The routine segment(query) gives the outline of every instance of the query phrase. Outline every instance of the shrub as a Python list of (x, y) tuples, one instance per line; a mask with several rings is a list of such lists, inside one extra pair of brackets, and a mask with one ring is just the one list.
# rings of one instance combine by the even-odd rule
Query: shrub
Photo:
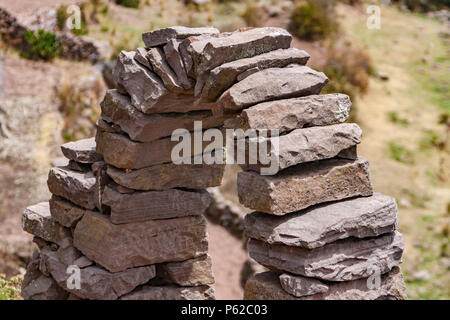
[(37, 59), (50, 60), (57, 56), (60, 52), (62, 48), (57, 39), (56, 34), (40, 29), (35, 32), (28, 30), (24, 30), (24, 35), (25, 41), (27, 45), (27, 49), (21, 53), (23, 57), (30, 59)]
[(247, 26), (254, 27), (259, 27), (263, 26), (264, 21), (267, 19), (267, 15), (263, 7), (256, 3), (254, 3), (248, 2), (245, 9), (241, 16), (244, 20), (245, 21)]
[(126, 7), (131, 8), (138, 8), (139, 6), (140, 0), (116, 0), (116, 4)]
[(0, 300), (21, 300), (20, 294), (20, 290), (21, 284), (23, 280), (23, 276), (17, 276), (8, 280), (6, 280), (5, 276), (2, 274), (0, 274)]
[(56, 16), (58, 29), (62, 31), (64, 29), (66, 22), (68, 18), (67, 9), (68, 8), (66, 5), (62, 5), (57, 9), (56, 14)]
[(312, 0), (308, 0), (304, 2), (297, 3), (293, 8), (290, 19), (290, 28), (293, 33), (301, 39), (310, 40), (317, 40), (322, 39), (334, 32), (338, 29), (338, 25), (334, 18), (334, 11), (333, 6), (329, 5), (327, 0), (314, 1)]
[(417, 12), (422, 12), (435, 11), (443, 8), (447, 8), (447, 10), (450, 6), (450, 0), (394, 0), (393, 2), (406, 6), (409, 10)]
[(327, 46), (327, 56), (323, 72), (329, 77), (330, 81), (324, 89), (324, 92), (338, 92), (347, 94), (353, 99), (356, 95), (365, 93), (369, 85), (369, 76), (374, 73), (372, 63), (370, 57), (366, 52), (359, 48), (354, 47), (349, 41), (339, 40)]

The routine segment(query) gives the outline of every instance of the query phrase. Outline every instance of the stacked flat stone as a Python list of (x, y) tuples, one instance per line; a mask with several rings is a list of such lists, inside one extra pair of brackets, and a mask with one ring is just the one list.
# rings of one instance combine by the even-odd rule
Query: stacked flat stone
[[(350, 98), (341, 94), (318, 95), (328, 80), (324, 74), (305, 66), (309, 56), (305, 51), (290, 48), (291, 36), (285, 30), (277, 28), (250, 28), (222, 34), (215, 28), (170, 27), (143, 34), (145, 48), (120, 53), (113, 73), (117, 88), (108, 91), (101, 104), (103, 116), (98, 120), (96, 137), (62, 145), (62, 151), (68, 161), (67, 165), (51, 169), (47, 180), (52, 199), (26, 209), (23, 216), (23, 229), (34, 235), (39, 251), (34, 254), (23, 283), (22, 294), (25, 299), (214, 299), (213, 281), (204, 213), (212, 201), (206, 188), (220, 185), (225, 164), (174, 164), (172, 154), (177, 141), (170, 138), (175, 129), (186, 129), (194, 139), (198, 133), (194, 121), (202, 121), (202, 128), (280, 129), (280, 155), (275, 176), (264, 176), (257, 173), (265, 165), (258, 163), (243, 164), (245, 171), (238, 176), (239, 198), (244, 205), (259, 212), (249, 214), (245, 221), (251, 257), (274, 271), (258, 275), (248, 282), (245, 293), (247, 299), (292, 298), (373, 298), (402, 296), (401, 277), (394, 267), (400, 262), (403, 247), (401, 237), (395, 230), (397, 226), (396, 206), (392, 199), (373, 193), (366, 160), (355, 155), (362, 130), (355, 124), (346, 124), (350, 106)], [(382, 275), (381, 288), (369, 292), (361, 289), (371, 265), (378, 267)], [(224, 149), (209, 149), (210, 141), (198, 146), (193, 143), (191, 152), (184, 160), (196, 160), (199, 155), (218, 154)], [(80, 287), (74, 286), (73, 269), (80, 270)]]
[[(398, 223), (397, 205), (394, 199), (374, 192), (370, 178), (368, 161), (357, 155), (356, 145), (360, 143), (361, 130), (356, 124), (346, 123), (351, 106), (349, 97), (342, 94), (318, 94), (322, 86), (326, 83), (325, 79), (318, 84), (307, 77), (283, 77), (296, 69), (287, 67), (283, 69), (270, 69), (253, 74), (232, 87), (228, 94), (221, 98), (220, 110), (242, 110), (239, 117), (225, 121), (225, 126), (229, 128), (258, 129), (279, 129), (279, 136), (252, 141), (258, 144), (277, 140), (279, 144), (279, 159), (273, 175), (263, 175), (259, 169), (270, 166), (247, 160), (238, 176), (238, 193), (240, 201), (243, 205), (256, 211), (246, 216), (244, 224), (245, 234), (249, 239), (248, 248), (250, 257), (271, 271), (256, 274), (245, 285), (244, 299), (260, 299), (406, 299), (405, 288), (402, 276), (397, 266), (401, 261), (404, 246), (401, 234), (397, 231)], [(282, 92), (290, 83), (307, 88), (315, 88), (286, 97)]]
[[(51, 169), (48, 180), (48, 188), (53, 195), (50, 201), (26, 208), (23, 217), (23, 229), (34, 235), (39, 248), (28, 268), (21, 295), (26, 299), (209, 299), (215, 297), (211, 285), (214, 281), (208, 249), (206, 222), (203, 214), (212, 201), (206, 188), (220, 185), (225, 164), (172, 164), (172, 150), (179, 141), (172, 141), (171, 136), (175, 129), (187, 129), (195, 138), (194, 121), (202, 120), (202, 129), (222, 127), (224, 120), (237, 116), (232, 112), (211, 112), (218, 97), (232, 85), (259, 70), (288, 66), (298, 67), (305, 64), (309, 56), (303, 50), (289, 49), (291, 37), (285, 30), (274, 28), (246, 29), (231, 33), (221, 33), (215, 28), (196, 28), (172, 27), (143, 34), (145, 47), (132, 52), (123, 51), (119, 54), (113, 74), (117, 89), (108, 91), (101, 105), (103, 114), (97, 123), (97, 137), (63, 145), (62, 150), (68, 161), (67, 165)], [(190, 157), (221, 151), (208, 149), (203, 144), (198, 150), (194, 143)], [(80, 268), (80, 288), (74, 287), (70, 272), (72, 266)]]

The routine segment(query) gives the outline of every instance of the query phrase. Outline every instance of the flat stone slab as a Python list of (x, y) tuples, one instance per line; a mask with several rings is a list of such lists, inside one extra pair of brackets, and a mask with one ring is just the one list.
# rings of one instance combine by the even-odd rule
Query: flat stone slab
[(181, 54), (179, 48), (180, 45), (183, 40), (181, 39), (170, 39), (167, 43), (163, 48), (165, 56), (169, 65), (175, 73), (179, 82), (185, 90), (189, 90), (193, 89), (195, 84), (193, 79), (189, 78), (187, 74)]
[(170, 137), (175, 129), (186, 129), (190, 131), (194, 131), (194, 121), (202, 121), (202, 128), (206, 129), (222, 126), (226, 117), (212, 115), (211, 111), (195, 111), (187, 113), (178, 113), (156, 114), (148, 115), (141, 112), (131, 105), (131, 101), (129, 97), (120, 93), (116, 90), (108, 90), (103, 101), (101, 102), (102, 114), (102, 118), (108, 122), (116, 125), (133, 140), (141, 142), (149, 142), (164, 137)]
[(142, 34), (142, 38), (146, 47), (149, 48), (164, 45), (172, 39), (183, 39), (192, 36), (196, 36), (204, 34), (216, 34), (221, 32), (217, 29), (212, 27), (202, 27), (194, 28), (182, 26), (174, 26), (166, 28), (160, 29), (148, 32)]
[(168, 63), (165, 56), (163, 49), (158, 47), (153, 47), (155, 48), (150, 48), (148, 52), (146, 57), (150, 62), (152, 66), (153, 71), (159, 76), (168, 90), (174, 92), (183, 92), (186, 90), (182, 86), (177, 77), (175, 73), (171, 68)]
[(295, 275), (284, 273), (279, 276), (281, 287), (288, 293), (296, 297), (310, 296), (311, 295), (327, 292), (329, 288), (329, 286), (322, 282), (316, 279)]
[(295, 129), (306, 127), (331, 125), (344, 122), (348, 119), (352, 103), (348, 95), (339, 94), (334, 94), (312, 95), (304, 97), (278, 100), (261, 103), (243, 110), (240, 116), (225, 121), (225, 128), (238, 129), (240, 128), (244, 130), (253, 129), (259, 130), (264, 129), (275, 129), (280, 130), (280, 133), (288, 132)]
[(251, 149), (249, 144), (258, 145), (260, 150), (261, 145), (267, 145), (269, 153), (274, 142), (279, 145), (277, 164), (271, 164), (265, 165), (258, 161), (253, 165), (248, 159), (245, 164), (239, 164), (243, 169), (250, 170), (259, 171), (263, 168), (270, 167), (275, 169), (273, 174), (290, 167), (307, 162), (332, 158), (337, 156), (343, 151), (355, 146), (360, 143), (362, 131), (357, 124), (344, 123), (326, 126), (305, 128), (297, 129), (285, 135), (272, 138), (262, 138), (264, 137), (246, 139), (247, 143), (246, 153)]
[(280, 99), (285, 99), (318, 94), (327, 83), (328, 79), (324, 73), (316, 71), (306, 66), (296, 65), (292, 65), (284, 68), (271, 68), (260, 71), (250, 75), (241, 81), (235, 84), (221, 95), (216, 104), (214, 105), (212, 110), (214, 114), (233, 113), (262, 102)]
[(56, 283), (56, 281), (50, 277), (43, 274), (39, 269), (40, 259), (34, 259), (28, 264), (25, 276), (21, 286), (21, 295), (24, 300), (67, 300), (68, 293)]
[(145, 113), (149, 111), (158, 101), (158, 100), (168, 92), (160, 78), (149, 69), (139, 63), (135, 59), (136, 52), (121, 51), (119, 55), (113, 72), (113, 76), (122, 93), (128, 93), (131, 97), (132, 104), (139, 110)]
[(280, 244), (311, 249), (317, 248), (341, 239), (350, 237), (361, 238), (373, 237), (396, 230), (398, 225), (398, 211), (395, 199), (375, 192), (374, 196), (354, 198), (315, 206), (298, 212), (278, 217), (272, 215), (256, 212), (246, 215), (244, 224), (246, 236), (272, 244)]
[(185, 191), (176, 189), (172, 189), (161, 191), (149, 191), (143, 192), (139, 191), (124, 194), (119, 192), (112, 185), (105, 188), (103, 195), (103, 204), (111, 207), (110, 217), (112, 223), (117, 224), (129, 223), (142, 221), (173, 218), (197, 215), (202, 215), (212, 202), (212, 198), (206, 190), (192, 191)]
[(282, 215), (300, 210), (316, 204), (358, 196), (369, 196), (373, 194), (373, 189), (370, 179), (368, 161), (360, 156), (357, 160), (330, 159), (298, 165), (282, 171), (275, 175), (261, 175), (251, 171), (238, 173), (238, 194), (241, 204), (251, 209), (276, 215)]
[(158, 263), (182, 261), (198, 257), (207, 253), (208, 245), (206, 229), (206, 219), (202, 216), (192, 216), (180, 218), (161, 220), (155, 220), (117, 225), (112, 223), (108, 217), (94, 212), (87, 212), (76, 226), (74, 233), (74, 244), (84, 255), (112, 272), (118, 272), (129, 268), (154, 264)]
[(144, 66), (153, 71), (153, 70), (152, 66), (147, 58), (147, 56), (148, 50), (144, 48), (141, 47), (136, 49), (136, 53), (134, 57), (135, 60)]
[(53, 195), (49, 202), (51, 215), (53, 219), (63, 226), (69, 228), (71, 228), (75, 226), (77, 222), (81, 219), (85, 212), (85, 209), (75, 205), (69, 201), (62, 198)]
[(293, 63), (305, 66), (310, 56), (307, 52), (294, 48), (289, 48), (287, 49), (280, 49), (261, 54), (253, 57), (237, 60), (222, 64), (210, 71), (201, 92), (201, 97), (208, 101), (216, 101), (219, 96), (227, 89), (237, 82), (240, 75), (249, 70), (253, 73), (264, 69), (277, 67), (281, 68)]
[(49, 204), (48, 202), (42, 202), (35, 205), (30, 206), (25, 209), (22, 216), (22, 229), (27, 232), (45, 240), (51, 242), (56, 243), (70, 234), (70, 229), (65, 228), (61, 225), (51, 216)]
[(330, 283), (328, 291), (323, 293), (318, 293), (310, 296), (296, 297), (286, 292), (281, 286), (279, 279), (279, 274), (273, 271), (269, 271), (257, 274), (247, 281), (244, 292), (244, 300), (407, 300), (406, 289), (402, 275), (398, 267), (394, 267), (390, 272), (381, 275), (380, 287), (377, 289), (370, 289), (367, 284), (367, 279), (362, 279), (351, 281)]
[(131, 189), (147, 191), (150, 190), (166, 190), (176, 188), (205, 189), (209, 187), (220, 186), (225, 168), (225, 164), (214, 164), (210, 165), (204, 164), (182, 164), (178, 165), (171, 163), (167, 163), (143, 168), (135, 170), (122, 170), (108, 165), (107, 173), (117, 184)]
[[(97, 146), (97, 150), (104, 158), (107, 163), (118, 168), (127, 169), (139, 169), (159, 164), (172, 162), (172, 151), (174, 147), (181, 143), (183, 139), (172, 141), (171, 137), (158, 139), (148, 142), (134, 142), (124, 135), (106, 131), (102, 128), (98, 127), (96, 136)], [(195, 146), (193, 137), (194, 133), (190, 133), (191, 146), (190, 155), (186, 155), (186, 159), (200, 154), (214, 151), (214, 148), (208, 147), (212, 142), (207, 141), (203, 141), (203, 146), (197, 150)], [(185, 156), (182, 153), (181, 157)]]
[(50, 213), (50, 208), (48, 202), (40, 202), (40, 203), (27, 207), (24, 211), (22, 215), (22, 228), (24, 231), (43, 239), (47, 241), (55, 243), (66, 237), (70, 234), (70, 229), (65, 228), (53, 219)]
[(73, 142), (69, 142), (61, 145), (61, 150), (65, 157), (71, 160), (81, 163), (90, 164), (97, 161), (102, 160), (102, 156), (96, 152), (96, 147), (95, 138), (87, 138), (89, 139), (84, 139)]
[(138, 286), (146, 283), (156, 275), (156, 270), (154, 265), (128, 269), (120, 272), (112, 273), (104, 269), (97, 266), (90, 266), (80, 269), (80, 288), (72, 288), (68, 286), (69, 280), (71, 273), (66, 272), (69, 266), (62, 262), (56, 253), (46, 246), (41, 251), (41, 256), (51, 275), (59, 285), (67, 291), (73, 293), (78, 297), (83, 299), (98, 300), (115, 300), (119, 297), (124, 295), (130, 292)]
[(215, 298), (214, 289), (208, 286), (182, 287), (174, 285), (170, 285), (166, 286), (143, 286), (137, 289), (131, 293), (120, 298), (120, 300), (214, 300)]
[(198, 110), (211, 110), (213, 103), (199, 101), (190, 93), (175, 93), (168, 90), (158, 75), (135, 60), (136, 52), (130, 52), (122, 51), (119, 55), (113, 73), (113, 77), (117, 84), (117, 88), (121, 93), (130, 95), (132, 105), (140, 111), (148, 114), (159, 113), (186, 112)]
[(312, 250), (299, 247), (295, 247), (283, 245), (273, 245), (254, 239), (249, 239), (248, 248), (250, 257), (267, 268), (277, 270), (282, 270), (295, 274), (330, 281), (346, 281), (369, 277), (376, 271), (382, 274), (389, 271), (395, 266), (401, 263), (401, 259), (404, 247), (403, 240), (401, 234), (397, 232), (393, 232), (378, 236), (379, 237), (360, 239), (352, 238), (348, 238), (334, 242)]
[(166, 264), (157, 265), (157, 273), (163, 277), (169, 279), (173, 283), (183, 286), (192, 287), (190, 286), (209, 285), (214, 284), (214, 276), (212, 270), (212, 262), (209, 255), (205, 255), (200, 257), (180, 262), (164, 263)]
[(69, 200), (75, 204), (87, 209), (95, 209), (97, 204), (95, 196), (96, 178), (92, 172), (80, 172), (68, 169), (67, 167), (54, 167), (49, 172), (47, 183), (50, 192), (55, 195), (62, 197)]
[(263, 28), (250, 28), (230, 33), (220, 37), (209, 37), (204, 40), (192, 41), (187, 48), (187, 51), (193, 59), (193, 72), (196, 77), (209, 71), (218, 66), (231, 61), (247, 58), (278, 49), (289, 49), (292, 38), (290, 34), (285, 29), (270, 27)]

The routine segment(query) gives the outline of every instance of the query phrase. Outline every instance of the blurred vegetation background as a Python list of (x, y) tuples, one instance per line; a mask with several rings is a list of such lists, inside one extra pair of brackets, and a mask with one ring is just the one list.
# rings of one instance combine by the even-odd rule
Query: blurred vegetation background
[[(342, 92), (351, 96), (353, 103), (351, 121), (359, 124), (364, 131), (359, 153), (370, 160), (372, 177), (376, 191), (396, 197), (400, 212), (400, 231), (404, 233), (406, 246), (402, 268), (405, 275), (409, 297), (413, 299), (450, 299), (450, 254), (449, 237), (450, 215), (450, 89), (450, 0), (400, 0), (396, 1), (322, 0), (264, 1), (240, 0), (87, 0), (83, 1), (57, 0), (22, 0), (17, 3), (0, 0), (0, 6), (21, 18), (39, 15), (55, 20), (53, 25), (25, 32), (26, 50), (17, 50), (4, 40), (1, 44), (1, 72), (9, 81), (0, 92), (0, 233), (4, 241), (0, 245), (0, 272), (7, 276), (0, 279), (0, 299), (17, 299), (17, 274), (22, 273), (30, 252), (30, 241), (17, 236), (20, 214), (25, 206), (48, 197), (45, 185), (47, 171), (59, 154), (58, 145), (63, 142), (93, 136), (95, 131), (95, 121), (100, 115), (99, 104), (109, 83), (108, 74), (120, 50), (132, 50), (143, 45), (141, 38), (143, 32), (173, 25), (197, 26), (212, 25), (223, 31), (231, 31), (244, 27), (276, 26), (288, 29), (294, 36), (292, 46), (308, 51), (311, 55), (310, 66), (326, 73), (330, 80), (323, 93)], [(60, 57), (61, 47), (55, 37), (62, 32), (70, 32), (77, 37), (84, 37), (108, 43), (109, 51), (107, 58), (94, 64), (86, 61), (69, 61)], [(81, 7), (81, 28), (74, 31), (67, 30), (68, 7), (75, 2)], [(227, 199), (237, 202), (235, 180), (236, 168), (231, 168), (221, 189)], [(379, 29), (368, 29), (368, 5), (380, 6), (381, 24)]]

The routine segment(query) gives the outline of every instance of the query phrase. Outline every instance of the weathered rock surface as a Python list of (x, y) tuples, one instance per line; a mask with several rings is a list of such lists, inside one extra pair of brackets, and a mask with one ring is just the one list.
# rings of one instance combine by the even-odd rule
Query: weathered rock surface
[(103, 128), (98, 127), (96, 136), (97, 146), (97, 151), (104, 156), (105, 162), (118, 168), (129, 169), (139, 169), (153, 165), (172, 162), (172, 151), (174, 147), (184, 141), (184, 138), (189, 139), (192, 143), (190, 144), (191, 150), (186, 150), (189, 155), (181, 154), (180, 157), (188, 159), (200, 154), (214, 151), (215, 147), (207, 147), (212, 143), (208, 141), (203, 141), (203, 145), (199, 150), (195, 149), (195, 145), (193, 137), (193, 133), (185, 137), (181, 135), (179, 140), (172, 141), (171, 137), (155, 140), (148, 142), (136, 142), (131, 140), (124, 135), (104, 131)]
[[(307, 162), (332, 158), (336, 156), (341, 152), (354, 146), (360, 143), (360, 139), (362, 131), (357, 124), (344, 123), (326, 126), (305, 128), (297, 129), (285, 135), (272, 138), (264, 138), (262, 137), (247, 139), (247, 145), (252, 144), (259, 145), (264, 144), (268, 146), (269, 153), (275, 140), (279, 147), (277, 161), (277, 170), (274, 174), (277, 172), (292, 166)], [(243, 169), (259, 171), (261, 168), (271, 166), (273, 169), (274, 164), (265, 165), (260, 162), (252, 165), (249, 160), (245, 163), (240, 165)], [(250, 149), (249, 146), (246, 149), (247, 153)]]
[(263, 28), (255, 28), (234, 32), (221, 37), (211, 37), (198, 41), (192, 41), (187, 48), (187, 52), (191, 55), (193, 62), (193, 70), (195, 77), (213, 69), (218, 66), (228, 62), (240, 59), (247, 58), (278, 49), (286, 49), (290, 47), (292, 37), (286, 30), (272, 27), (267, 27)]
[(190, 259), (206, 254), (208, 247), (206, 229), (206, 221), (203, 216), (194, 216), (172, 219), (131, 223), (118, 225), (112, 224), (107, 216), (88, 211), (77, 225), (74, 234), (74, 245), (86, 256), (112, 272), (122, 271), (128, 268), (148, 265), (157, 263), (182, 261)]
[(95, 175), (91, 172), (80, 172), (68, 169), (67, 167), (54, 167), (49, 172), (47, 183), (50, 192), (55, 195), (68, 199), (75, 204), (87, 209), (94, 209), (96, 205), (95, 193), (96, 179)]
[(253, 73), (264, 69), (277, 67), (281, 68), (293, 63), (301, 65), (305, 65), (310, 56), (307, 52), (294, 48), (290, 48), (288, 49), (280, 49), (261, 54), (253, 57), (237, 60), (222, 64), (210, 71), (202, 90), (201, 97), (209, 101), (216, 101), (219, 96), (234, 83), (237, 82), (239, 76), (243, 73), (249, 70)]
[(395, 231), (398, 225), (398, 212), (395, 199), (376, 193), (372, 196), (355, 198), (314, 206), (307, 209), (280, 217), (257, 212), (245, 216), (245, 236), (273, 244), (280, 244), (301, 247), (310, 249), (317, 248), (340, 239), (351, 237), (360, 238), (372, 237)]
[(225, 127), (233, 129), (243, 128), (243, 130), (252, 129), (278, 129), (281, 133), (308, 126), (322, 126), (335, 124), (345, 122), (349, 116), (351, 105), (350, 99), (347, 95), (339, 94), (333, 94), (313, 95), (304, 97), (278, 100), (260, 103), (249, 108), (243, 110), (239, 117), (231, 119), (225, 121)]
[(95, 192), (96, 206), (102, 214), (107, 209), (103, 204), (103, 195), (105, 187), (109, 184), (113, 182), (111, 178), (107, 175), (106, 170), (107, 172), (107, 166), (106, 162), (102, 161), (98, 161), (92, 164), (92, 169), (94, 174), (96, 178)]
[(166, 164), (156, 165), (136, 170), (124, 170), (118, 169), (112, 166), (108, 166), (107, 174), (118, 184), (131, 189), (147, 191), (150, 190), (164, 190), (176, 188), (202, 189), (215, 186), (220, 186), (225, 168), (225, 164), (214, 164), (210, 165), (204, 164), (184, 164), (176, 165), (171, 162)]
[(271, 176), (267, 175), (263, 176), (251, 171), (238, 173), (238, 194), (240, 202), (245, 206), (254, 210), (277, 215), (281, 215), (303, 209), (316, 204), (358, 196), (369, 196), (373, 194), (373, 189), (370, 179), (367, 159), (360, 157), (356, 160), (331, 159), (308, 163), (289, 168)]
[(329, 287), (324, 283), (316, 279), (295, 275), (284, 273), (279, 276), (280, 283), (282, 288), (288, 293), (296, 297), (310, 296), (315, 294), (327, 292)]
[(210, 110), (213, 103), (196, 101), (195, 97), (191, 94), (174, 93), (167, 90), (160, 78), (154, 73), (139, 63), (134, 59), (136, 52), (130, 52), (122, 51), (119, 55), (113, 73), (114, 79), (118, 85), (118, 90), (122, 93), (126, 93), (130, 95), (132, 105), (140, 111), (150, 114), (155, 113), (186, 112), (197, 110)]
[(91, 266), (80, 269), (80, 288), (70, 288), (68, 284), (71, 284), (69, 278), (72, 274), (67, 272), (68, 265), (63, 263), (58, 257), (56, 253), (48, 248), (44, 248), (41, 252), (42, 258), (45, 262), (50, 273), (57, 283), (67, 291), (72, 293), (81, 298), (95, 300), (115, 300), (119, 297), (130, 292), (138, 286), (147, 282), (156, 275), (155, 266), (150, 266), (128, 269), (124, 271), (115, 273), (111, 273), (97, 266)]
[(128, 96), (120, 94), (117, 90), (108, 90), (101, 104), (102, 112), (102, 118), (108, 122), (119, 126), (121, 130), (129, 135), (132, 140), (143, 142), (149, 142), (164, 137), (170, 137), (175, 129), (186, 129), (190, 131), (194, 131), (194, 121), (202, 121), (202, 128), (207, 129), (207, 128), (220, 127), (223, 123), (225, 118), (220, 116), (213, 116), (210, 111), (195, 111), (188, 113), (175, 113), (147, 115), (139, 111), (131, 105), (131, 102)]
[(81, 208), (62, 198), (53, 195), (49, 202), (51, 215), (54, 220), (60, 224), (65, 227), (70, 228), (74, 227), (76, 224), (82, 217), (84, 215), (85, 209)]
[(40, 258), (39, 258), (30, 262), (27, 267), (27, 271), (23, 280), (21, 290), (21, 295), (24, 300), (65, 300), (69, 294), (65, 290), (58, 285), (55, 280), (50, 277), (43, 275), (39, 269)]
[(90, 138), (88, 139), (84, 139), (73, 142), (69, 142), (62, 145), (61, 149), (65, 157), (76, 162), (89, 164), (97, 161), (102, 160), (102, 156), (96, 152), (96, 144), (94, 138)]
[(135, 52), (130, 52), (122, 51), (117, 58), (117, 62), (113, 71), (113, 75), (114, 79), (121, 89), (122, 87), (131, 97), (132, 104), (139, 110), (145, 113), (149, 112), (163, 95), (167, 94), (167, 90), (161, 80), (151, 71), (139, 63), (134, 59), (136, 54)]
[(401, 263), (401, 258), (404, 246), (401, 234), (397, 232), (393, 232), (372, 238), (357, 239), (355, 238), (348, 238), (334, 242), (312, 250), (303, 248), (283, 245), (271, 245), (258, 240), (250, 239), (248, 245), (249, 254), (254, 260), (270, 269), (281, 270), (300, 275), (331, 281), (346, 281), (369, 277), (376, 271), (382, 274), (389, 271), (393, 267)]
[(211, 40), (219, 38), (223, 38), (228, 36), (232, 33), (219, 33), (217, 34), (204, 34), (196, 36), (192, 36), (187, 38), (183, 40), (179, 43), (178, 50), (182, 59), (185, 70), (186, 70), (187, 76), (193, 79), (197, 79), (198, 75), (195, 74), (194, 69), (194, 61), (191, 55), (191, 46), (194, 42), (197, 52), (201, 52), (206, 45), (207, 45), (209, 40)]
[(157, 272), (161, 274), (162, 277), (167, 278), (172, 282), (181, 286), (185, 286), (190, 287), (190, 286), (209, 285), (214, 283), (214, 276), (212, 272), (212, 262), (209, 255), (205, 255), (200, 257), (180, 262), (164, 263), (166, 264), (157, 265)]
[(42, 202), (35, 205), (26, 208), (22, 216), (22, 226), (23, 230), (38, 237), (50, 242), (56, 243), (70, 234), (70, 230), (64, 227), (55, 221), (50, 212), (49, 202)]
[(329, 288), (327, 292), (297, 298), (289, 294), (282, 289), (278, 276), (278, 273), (271, 271), (257, 274), (248, 281), (245, 287), (244, 296), (244, 300), (407, 300), (406, 289), (402, 275), (398, 267), (394, 267), (391, 271), (385, 274), (381, 275), (381, 286), (377, 289), (370, 289), (367, 284), (367, 279), (362, 279), (351, 281), (330, 283)]
[(163, 48), (167, 61), (170, 66), (175, 73), (180, 83), (185, 90), (191, 90), (194, 86), (194, 80), (189, 78), (187, 74), (179, 48), (180, 44), (183, 40), (177, 39), (171, 39)]
[(85, 164), (77, 162), (73, 160), (71, 160), (66, 164), (62, 166), (66, 166), (70, 169), (76, 171), (83, 172), (87, 172), (91, 170), (91, 165), (89, 164)]
[(196, 36), (204, 34), (216, 34), (220, 32), (218, 29), (211, 27), (203, 27), (193, 28), (182, 26), (174, 26), (166, 28), (160, 29), (148, 32), (142, 34), (142, 38), (147, 48), (163, 45), (170, 41), (172, 39), (183, 39), (192, 36)]
[(328, 79), (324, 73), (315, 71), (306, 66), (293, 65), (285, 68), (269, 68), (253, 74), (247, 77), (234, 85), (222, 94), (212, 109), (214, 114), (220, 114), (234, 112), (262, 102), (279, 99), (284, 99), (310, 95), (318, 94), (327, 83)]
[(154, 47), (155, 48), (150, 48), (147, 54), (147, 57), (150, 62), (152, 66), (153, 71), (161, 78), (165, 86), (169, 91), (176, 92), (181, 92), (185, 91), (181, 84), (178, 80), (176, 75), (169, 65), (165, 57), (164, 52), (162, 48)]
[(128, 194), (123, 194), (119, 192), (112, 186), (107, 186), (103, 194), (103, 203), (111, 208), (110, 216), (112, 223), (117, 224), (136, 222), (150, 220), (165, 219), (188, 216), (198, 215), (202, 215), (209, 206), (212, 200), (208, 192), (204, 190), (194, 191), (185, 191), (176, 189), (172, 189), (161, 191), (150, 191), (142, 192), (138, 191)]
[(153, 71), (153, 70), (152, 66), (147, 58), (147, 49), (143, 48), (137, 48), (136, 51), (136, 53), (134, 57), (135, 60), (144, 66)]
[(137, 289), (131, 293), (120, 298), (120, 300), (214, 300), (215, 298), (213, 287), (205, 286), (185, 287), (181, 287), (173, 285), (167, 286), (143, 286)]

